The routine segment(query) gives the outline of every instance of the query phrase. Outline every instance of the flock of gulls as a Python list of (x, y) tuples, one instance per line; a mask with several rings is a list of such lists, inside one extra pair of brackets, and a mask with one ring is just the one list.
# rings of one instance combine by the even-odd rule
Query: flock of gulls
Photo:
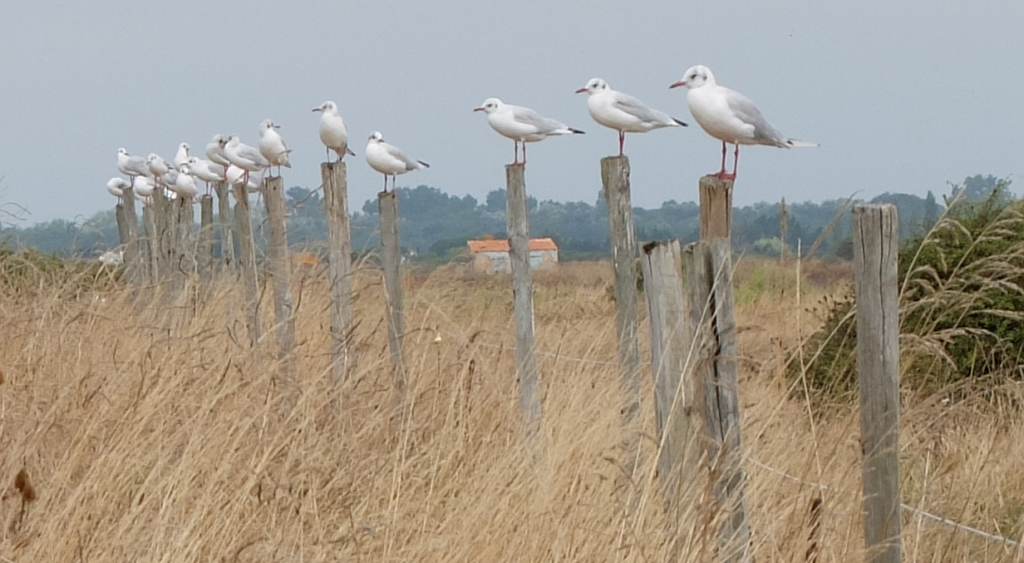
[[(106, 184), (109, 193), (120, 198), (128, 185), (147, 203), (158, 188), (170, 198), (192, 199), (198, 195), (197, 181), (203, 181), (209, 195), (209, 183), (222, 181), (254, 191), (259, 189), (260, 179), (254, 176), (274, 167), (290, 167), (289, 150), (278, 130), (280, 126), (268, 118), (259, 126), (260, 139), (256, 147), (244, 144), (238, 136), (214, 135), (207, 145), (204, 158), (191, 156), (189, 143), (181, 143), (171, 163), (154, 152), (145, 157), (132, 155), (124, 148), (118, 149), (118, 170), (128, 178), (114, 177)], [(709, 67), (698, 65), (691, 68), (669, 88), (688, 87), (688, 105), (692, 116), (705, 132), (722, 142), (721, 169), (714, 175), (722, 179), (735, 179), (740, 145), (765, 145), (783, 148), (818, 146), (784, 136), (766, 120), (751, 100), (742, 94), (718, 84)], [(612, 89), (604, 79), (593, 78), (575, 93), (588, 93), (588, 111), (596, 122), (618, 132), (619, 156), (623, 155), (625, 133), (642, 133), (666, 127), (687, 127), (686, 123), (648, 106), (633, 96)], [(532, 109), (504, 103), (499, 98), (489, 98), (473, 111), (484, 112), (491, 127), (500, 134), (514, 141), (514, 165), (526, 165), (526, 143), (541, 141), (549, 136), (585, 133), (561, 122), (541, 115)], [(390, 176), (393, 191), (396, 175), (429, 167), (427, 163), (411, 158), (399, 148), (385, 141), (381, 133), (376, 131), (370, 135), (364, 155), (368, 164), (383, 175), (386, 193)], [(311, 111), (320, 113), (319, 136), (326, 149), (329, 164), (332, 151), (338, 161), (355, 154), (348, 146), (348, 133), (335, 101), (327, 101)], [(726, 172), (727, 143), (735, 146), (732, 172)], [(518, 157), (522, 144), (522, 160)]]

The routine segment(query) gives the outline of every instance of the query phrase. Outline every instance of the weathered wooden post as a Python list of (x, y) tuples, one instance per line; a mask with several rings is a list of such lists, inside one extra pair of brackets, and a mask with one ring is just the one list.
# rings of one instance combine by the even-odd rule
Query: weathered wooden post
[(272, 282), (275, 316), (275, 330), (277, 337), (279, 358), (282, 364), (280, 378), (284, 387), (292, 394), (297, 394), (298, 388), (295, 370), (294, 346), (295, 342), (295, 321), (292, 307), (290, 264), (288, 253), (285, 200), (283, 180), (279, 175), (264, 179), (264, 196), (270, 233), (267, 259)]
[(601, 158), (601, 177), (605, 196), (608, 206), (608, 215), (615, 276), (614, 293), (616, 304), (616, 332), (618, 340), (619, 360), (624, 403), (621, 411), (628, 455), (628, 469), (632, 471), (637, 460), (639, 433), (631, 427), (639, 412), (640, 390), (639, 333), (638, 299), (636, 262), (639, 255), (632, 212), (629, 178), (630, 172), (628, 157), (623, 155)]
[(690, 350), (685, 321), (686, 317), (683, 294), (680, 245), (678, 240), (650, 242), (642, 247), (642, 260), (645, 294), (648, 306), (648, 316), (651, 332), (651, 356), (655, 398), (655, 410), (659, 443), (658, 471), (670, 508), (679, 509), (680, 485), (692, 482), (696, 472), (699, 453), (692, 447), (696, 445), (695, 434), (700, 430), (694, 400), (693, 378), (683, 378)]
[(229, 198), (229, 191), (226, 182), (222, 181), (214, 182), (214, 189), (218, 203), (219, 232), (221, 248), (221, 263), (222, 267), (237, 267), (233, 233), (231, 223), (231, 210)]
[(203, 288), (208, 288), (212, 280), (213, 275), (214, 253), (213, 198), (209, 195), (202, 195), (200, 199), (200, 227), (198, 239), (197, 264)]
[(404, 319), (401, 271), (401, 254), (399, 244), (399, 223), (397, 195), (395, 191), (390, 192), (385, 191), (378, 193), (378, 198), (381, 242), (390, 353), (397, 395), (399, 402), (403, 400), (407, 383), (407, 376), (404, 364), (402, 346), (404, 338)]
[(701, 178), (699, 184), (701, 212), (701, 241), (687, 246), (683, 255), (683, 269), (687, 278), (686, 303), (688, 334), (693, 352), (689, 365), (694, 382), (695, 402), (701, 414), (705, 431), (705, 456), (708, 461), (716, 505), (726, 515), (719, 532), (719, 555), (723, 561), (750, 562), (750, 528), (746, 517), (745, 498), (745, 475), (742, 469), (742, 460), (736, 355), (736, 326), (734, 317), (731, 248), (732, 181), (708, 175)]
[(890, 204), (880, 205), (860, 204), (853, 208), (854, 232), (855, 287), (857, 332), (857, 366), (859, 375), (864, 521), (864, 534), (867, 551), (866, 561), (873, 563), (898, 563), (901, 559), (901, 535), (898, 449), (899, 421), (899, 318), (897, 258), (898, 252), (898, 216), (896, 207)]
[(143, 266), (140, 254), (140, 248), (138, 218), (135, 211), (135, 201), (134, 190), (130, 185), (123, 189), (122, 202), (122, 210), (127, 239), (122, 241), (125, 248), (124, 260), (126, 267), (126, 277), (134, 287), (136, 291), (141, 287), (143, 279)]
[(328, 163), (321, 163), (321, 172), (327, 217), (329, 249), (329, 273), (331, 304), (331, 351), (333, 382), (336, 390), (340, 388), (353, 361), (351, 343), (353, 326), (352, 263), (352, 251), (347, 196), (347, 168), (344, 162)]
[(143, 224), (145, 232), (146, 266), (150, 283), (156, 285), (160, 277), (160, 258), (159, 239), (154, 211), (151, 205), (143, 204), (142, 211)]
[(193, 198), (179, 196), (174, 202), (177, 209), (177, 229), (175, 246), (176, 250), (174, 268), (180, 287), (184, 287), (187, 282), (194, 274), (196, 270), (195, 250), (193, 233), (195, 216)]
[(788, 248), (787, 242), (788, 236), (788, 210), (785, 198), (783, 197), (780, 204), (780, 237), (781, 243), (780, 261), (785, 262)]
[(532, 278), (530, 269), (529, 230), (525, 181), (525, 165), (506, 165), (507, 199), (507, 229), (509, 238), (510, 256), (513, 290), (513, 300), (516, 330), (516, 372), (520, 386), (520, 404), (523, 414), (524, 429), (528, 439), (534, 436), (539, 430), (541, 419), (541, 403), (539, 375), (535, 351)]
[(239, 248), (240, 252), (239, 263), (245, 294), (246, 324), (251, 346), (255, 348), (262, 336), (262, 331), (260, 323), (260, 299), (255, 242), (253, 236), (250, 208), (247, 189), (244, 184), (234, 186), (234, 193), (236, 201), (235, 210), (235, 223), (239, 240)]
[(162, 184), (158, 182), (154, 188), (152, 198), (152, 207), (154, 218), (154, 246), (156, 250), (156, 270), (153, 277), (155, 283), (162, 284), (168, 276), (170, 271), (169, 231), (170, 227), (168, 212), (171, 203), (166, 196)]

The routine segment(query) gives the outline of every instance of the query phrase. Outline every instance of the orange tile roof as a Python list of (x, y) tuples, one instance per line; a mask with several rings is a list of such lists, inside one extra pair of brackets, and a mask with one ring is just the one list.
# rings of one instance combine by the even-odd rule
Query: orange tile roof
[[(488, 252), (509, 252), (509, 243), (507, 239), (493, 239), (491, 240), (473, 240), (467, 241), (469, 248), (472, 253)], [(538, 238), (529, 240), (529, 249), (532, 251), (557, 251), (557, 246), (551, 238)]]

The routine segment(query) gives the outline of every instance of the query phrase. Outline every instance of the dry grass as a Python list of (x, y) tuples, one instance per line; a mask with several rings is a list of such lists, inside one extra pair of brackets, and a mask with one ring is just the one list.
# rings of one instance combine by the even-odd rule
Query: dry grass
[[(693, 508), (667, 518), (652, 469), (655, 447), (649, 376), (645, 382), (641, 467), (624, 469), (616, 366), (613, 323), (614, 307), (606, 290), (612, 275), (607, 265), (568, 264), (537, 279), (536, 322), (545, 395), (541, 451), (522, 447), (512, 349), (511, 298), (507, 278), (469, 276), (442, 269), (425, 278), (407, 280), (407, 356), (412, 380), (405, 407), (396, 411), (391, 388), (380, 282), (369, 272), (357, 281), (358, 369), (339, 394), (329, 387), (327, 287), (321, 274), (296, 282), (300, 394), (295, 409), (284, 413), (271, 348), (257, 355), (246, 348), (238, 284), (223, 282), (197, 311), (188, 304), (135, 308), (126, 293), (111, 292), (69, 300), (56, 288), (40, 288), (33, 298), (0, 296), (0, 562), (136, 562), (529, 561), (711, 561), (714, 523), (704, 511), (705, 490), (697, 483), (686, 492)], [(817, 418), (785, 388), (781, 360), (817, 325), (805, 307), (844, 288), (841, 266), (814, 265), (798, 289), (793, 268), (743, 258), (738, 285), (760, 270), (768, 283), (738, 304), (748, 504), (757, 561), (804, 561), (811, 529), (808, 506), (821, 494), (819, 561), (861, 561), (857, 415), (844, 411)], [(905, 407), (902, 446), (904, 502), (1018, 539), (1024, 507), (1020, 412), (919, 403)], [(1018, 561), (1016, 551), (905, 513), (906, 561)], [(764, 463), (803, 480), (828, 486), (821, 491), (759, 466)]]

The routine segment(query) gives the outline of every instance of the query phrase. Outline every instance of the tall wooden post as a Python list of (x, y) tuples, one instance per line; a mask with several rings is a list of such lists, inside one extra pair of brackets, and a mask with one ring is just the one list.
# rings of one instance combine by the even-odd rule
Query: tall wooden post
[(331, 304), (331, 351), (333, 382), (336, 390), (345, 381), (349, 368), (352, 364), (353, 297), (352, 282), (352, 250), (347, 195), (347, 168), (344, 162), (328, 163), (321, 163), (321, 173), (327, 217), (329, 248), (329, 273)]
[(282, 176), (275, 176), (264, 179), (264, 196), (270, 233), (267, 258), (272, 281), (275, 315), (275, 330), (277, 337), (279, 358), (282, 364), (280, 378), (283, 385), (293, 396), (293, 400), (297, 397), (298, 387), (295, 369), (294, 347), (295, 343), (295, 320), (293, 314), (290, 286), (291, 281), (287, 239), (285, 197)]
[(154, 188), (152, 199), (152, 207), (154, 218), (154, 245), (157, 252), (157, 270), (154, 276), (154, 282), (161, 284), (167, 279), (170, 273), (171, 254), (170, 247), (170, 236), (169, 232), (171, 225), (168, 212), (171, 203), (166, 196), (162, 184), (158, 182)]
[(226, 182), (220, 181), (214, 183), (214, 189), (218, 202), (219, 230), (221, 249), (221, 262), (224, 267), (236, 267), (235, 249), (233, 233), (231, 225), (231, 210), (228, 192), (229, 192)]
[(901, 535), (898, 449), (899, 421), (899, 305), (897, 264), (898, 246), (898, 215), (895, 205), (861, 204), (853, 208), (854, 230), (855, 288), (857, 333), (857, 362), (860, 392), (864, 527), (868, 563), (898, 563), (901, 559)]
[(235, 223), (239, 240), (240, 253), (239, 262), (240, 270), (245, 292), (246, 324), (251, 346), (255, 348), (262, 336), (262, 329), (260, 323), (260, 298), (255, 244), (253, 236), (250, 207), (246, 185), (235, 185), (234, 192), (236, 201), (235, 210)]
[[(194, 275), (196, 268), (194, 239), (193, 234), (195, 214), (192, 197), (183, 197), (179, 196), (174, 202), (177, 209), (177, 228), (175, 248), (176, 248), (175, 261), (173, 267), (180, 281), (183, 282)], [(180, 285), (184, 288), (184, 282)]]
[(146, 267), (150, 283), (156, 285), (160, 277), (160, 257), (159, 238), (156, 223), (155, 213), (151, 205), (144, 204), (142, 208), (142, 215), (145, 234), (146, 262)]
[(733, 180), (723, 180), (711, 175), (706, 175), (699, 180), (700, 226), (700, 240), (707, 240), (717, 238), (731, 238), (731, 223)]
[(203, 287), (208, 288), (212, 280), (214, 261), (214, 235), (213, 212), (213, 197), (204, 194), (200, 199), (200, 228), (198, 240), (197, 260), (196, 261)]
[[(637, 278), (636, 266), (638, 255), (638, 249), (632, 212), (629, 178), (630, 172), (628, 156), (613, 156), (601, 158), (601, 176), (607, 205), (615, 276), (614, 293), (616, 304), (616, 333), (618, 338), (619, 360), (624, 403), (621, 412), (626, 433), (627, 447), (634, 463), (638, 438), (631, 426), (639, 411), (640, 389), (639, 330)], [(630, 463), (629, 470), (633, 471), (633, 463)]]
[(684, 304), (680, 245), (678, 240), (650, 242), (642, 248), (644, 284), (651, 335), (651, 356), (655, 398), (655, 410), (659, 444), (658, 472), (664, 487), (669, 506), (674, 509), (680, 508), (679, 497), (680, 485), (692, 482), (695, 475), (699, 453), (692, 447), (696, 445), (695, 434), (700, 428), (694, 401), (694, 379), (683, 377), (690, 350), (686, 329), (686, 312)]
[(135, 210), (135, 201), (134, 190), (130, 185), (123, 189), (122, 201), (123, 215), (126, 230), (127, 240), (123, 242), (125, 246), (124, 260), (126, 267), (126, 277), (134, 287), (136, 291), (141, 287), (143, 279), (143, 266), (140, 254), (140, 246), (138, 220)]
[(404, 364), (402, 346), (405, 332), (404, 323), (403, 296), (401, 274), (401, 256), (399, 242), (399, 223), (397, 194), (393, 191), (389, 192), (385, 191), (378, 193), (380, 232), (388, 324), (388, 330), (391, 360), (399, 402), (403, 399), (407, 382), (407, 377)]
[(509, 238), (514, 310), (516, 329), (516, 371), (520, 386), (520, 405), (523, 413), (524, 429), (528, 438), (533, 437), (539, 429), (541, 414), (541, 406), (539, 375), (535, 352), (535, 345), (532, 278), (530, 269), (529, 230), (525, 181), (525, 165), (506, 165), (507, 199), (507, 229)]

